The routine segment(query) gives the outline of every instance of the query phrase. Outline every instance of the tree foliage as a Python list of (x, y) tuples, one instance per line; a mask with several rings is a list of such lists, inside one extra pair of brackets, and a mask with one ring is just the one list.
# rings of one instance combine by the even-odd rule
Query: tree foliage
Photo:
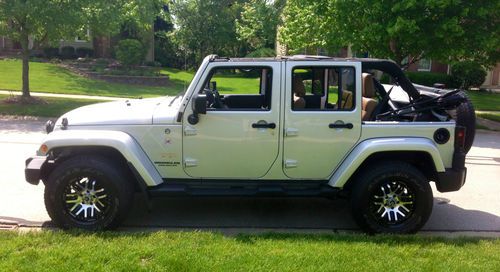
[(123, 64), (127, 66), (139, 65), (144, 59), (146, 51), (143, 45), (140, 41), (133, 39), (126, 39), (119, 41), (117, 46), (115, 50), (116, 54), (116, 58)]
[(251, 0), (244, 4), (242, 10), (240, 19), (236, 21), (236, 30), (238, 35), (238, 39), (245, 42), (250, 46), (252, 50), (263, 48), (275, 48), (277, 26), (280, 20), (280, 16), (282, 8), (284, 5), (284, 1), (272, 1), (272, 2), (264, 0)]
[(499, 60), (498, 45), (500, 41), (498, 10), (500, 10), (500, 2), (485, 0), (469, 1), (453, 0), (410, 0), (406, 1), (386, 0), (375, 1), (361, 0), (319, 0), (315, 1), (297, 0), (288, 0), (284, 13), (284, 24), (280, 31), (281, 41), (293, 50), (311, 47), (319, 47), (334, 51), (344, 46), (351, 45), (354, 51), (367, 52), (376, 57), (390, 58), (401, 64), (409, 57), (409, 63), (414, 62), (423, 57), (444, 61), (471, 59), (481, 64), (488, 65), (495, 63)]
[(235, 21), (239, 19), (242, 8), (242, 4), (238, 1), (234, 0), (185, 0), (172, 2), (171, 9), (176, 27), (173, 37), (181, 50), (196, 62), (200, 62), (203, 57), (208, 54), (231, 55), (238, 55), (242, 49), (243, 43), (237, 40)]
[(469, 61), (465, 61), (456, 63), (451, 66), (451, 74), (454, 82), (456, 86), (461, 88), (467, 90), (471, 87), (479, 87), (485, 80), (487, 73), (482, 67), (473, 62)]
[(164, 1), (160, 0), (0, 0), (0, 34), (19, 42), (22, 48), (23, 70), (22, 76), (23, 80), (23, 97), (29, 97), (29, 57), (31, 49), (30, 42), (34, 47), (46, 43), (54, 43), (62, 39), (71, 39), (80, 34), (86, 33), (89, 28), (93, 34), (111, 34), (116, 32), (124, 21), (130, 20), (145, 28), (150, 28), (155, 17)]

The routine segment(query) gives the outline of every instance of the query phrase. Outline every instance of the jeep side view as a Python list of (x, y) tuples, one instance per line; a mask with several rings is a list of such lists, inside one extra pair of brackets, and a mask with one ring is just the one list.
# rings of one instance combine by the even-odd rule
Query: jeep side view
[[(413, 85), (393, 61), (373, 59), (343, 59), (315, 56), (300, 56), (254, 59), (223, 58), (211, 55), (205, 58), (186, 91), (178, 96), (110, 102), (85, 106), (66, 113), (54, 123), (49, 121), (46, 126), (48, 134), (35, 156), (26, 160), (25, 179), (32, 184), (38, 184), (41, 179), (45, 185), (45, 206), (52, 220), (60, 227), (98, 230), (116, 227), (125, 217), (131, 206), (134, 193), (143, 193), (148, 198), (162, 196), (295, 196), (346, 197), (350, 199), (354, 219), (363, 230), (370, 233), (414, 233), (428, 221), (433, 205), (433, 194), (429, 183), (434, 181), (439, 192), (457, 191), (462, 187), (466, 178), (465, 157), (474, 137), (475, 114), (471, 104), (463, 92)], [(389, 74), (392, 84), (380, 84), (380, 74)]]

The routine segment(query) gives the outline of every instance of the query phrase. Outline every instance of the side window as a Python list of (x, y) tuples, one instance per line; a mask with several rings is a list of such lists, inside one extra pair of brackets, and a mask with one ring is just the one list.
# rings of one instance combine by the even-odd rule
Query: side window
[(209, 76), (200, 92), (206, 94), (207, 98), (207, 110), (248, 110), (263, 111), (270, 110), (271, 104), (272, 82), (272, 69), (269, 67), (219, 67), (211, 70)]
[(355, 82), (354, 79), (355, 73), (354, 68), (350, 67), (296, 67), (292, 73), (292, 110), (297, 111), (316, 111), (320, 110), (329, 111), (349, 111), (354, 109)]

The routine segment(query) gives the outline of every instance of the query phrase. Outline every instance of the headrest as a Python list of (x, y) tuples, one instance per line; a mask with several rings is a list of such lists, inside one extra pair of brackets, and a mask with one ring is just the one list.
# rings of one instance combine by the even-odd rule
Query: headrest
[(305, 86), (301, 78), (299, 77), (293, 77), (292, 88), (293, 94), (300, 97), (305, 95)]
[(364, 97), (371, 98), (375, 96), (375, 89), (373, 81), (373, 77), (371, 74), (367, 73), (363, 73), (362, 76), (362, 96)]

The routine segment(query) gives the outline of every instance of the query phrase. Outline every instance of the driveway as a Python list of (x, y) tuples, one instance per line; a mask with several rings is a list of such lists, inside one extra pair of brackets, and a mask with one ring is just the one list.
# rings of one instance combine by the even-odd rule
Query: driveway
[[(153, 210), (149, 213), (138, 195), (134, 208), (123, 226), (130, 227), (189, 229), (213, 229), (223, 231), (253, 231), (275, 229), (311, 231), (355, 230), (356, 227), (350, 216), (348, 202), (344, 200), (329, 200), (318, 198), (184, 198), (178, 197), (153, 200)], [(464, 231), (495, 232), (500, 235), (500, 202), (497, 198), (500, 194), (500, 132), (478, 131), (474, 145), (468, 155), (466, 162), (468, 170), (467, 182), (459, 192), (441, 194), (434, 189), (434, 204), (433, 213), (422, 231)], [(43, 129), (44, 120), (22, 120), (0, 119), (0, 148), (3, 152), (0, 167), (1, 174), (0, 209), (0, 227), (19, 226), (50, 226), (50, 219), (46, 213), (43, 201), (43, 185), (33, 186), (24, 181), (24, 160), (35, 152), (44, 136)]]

